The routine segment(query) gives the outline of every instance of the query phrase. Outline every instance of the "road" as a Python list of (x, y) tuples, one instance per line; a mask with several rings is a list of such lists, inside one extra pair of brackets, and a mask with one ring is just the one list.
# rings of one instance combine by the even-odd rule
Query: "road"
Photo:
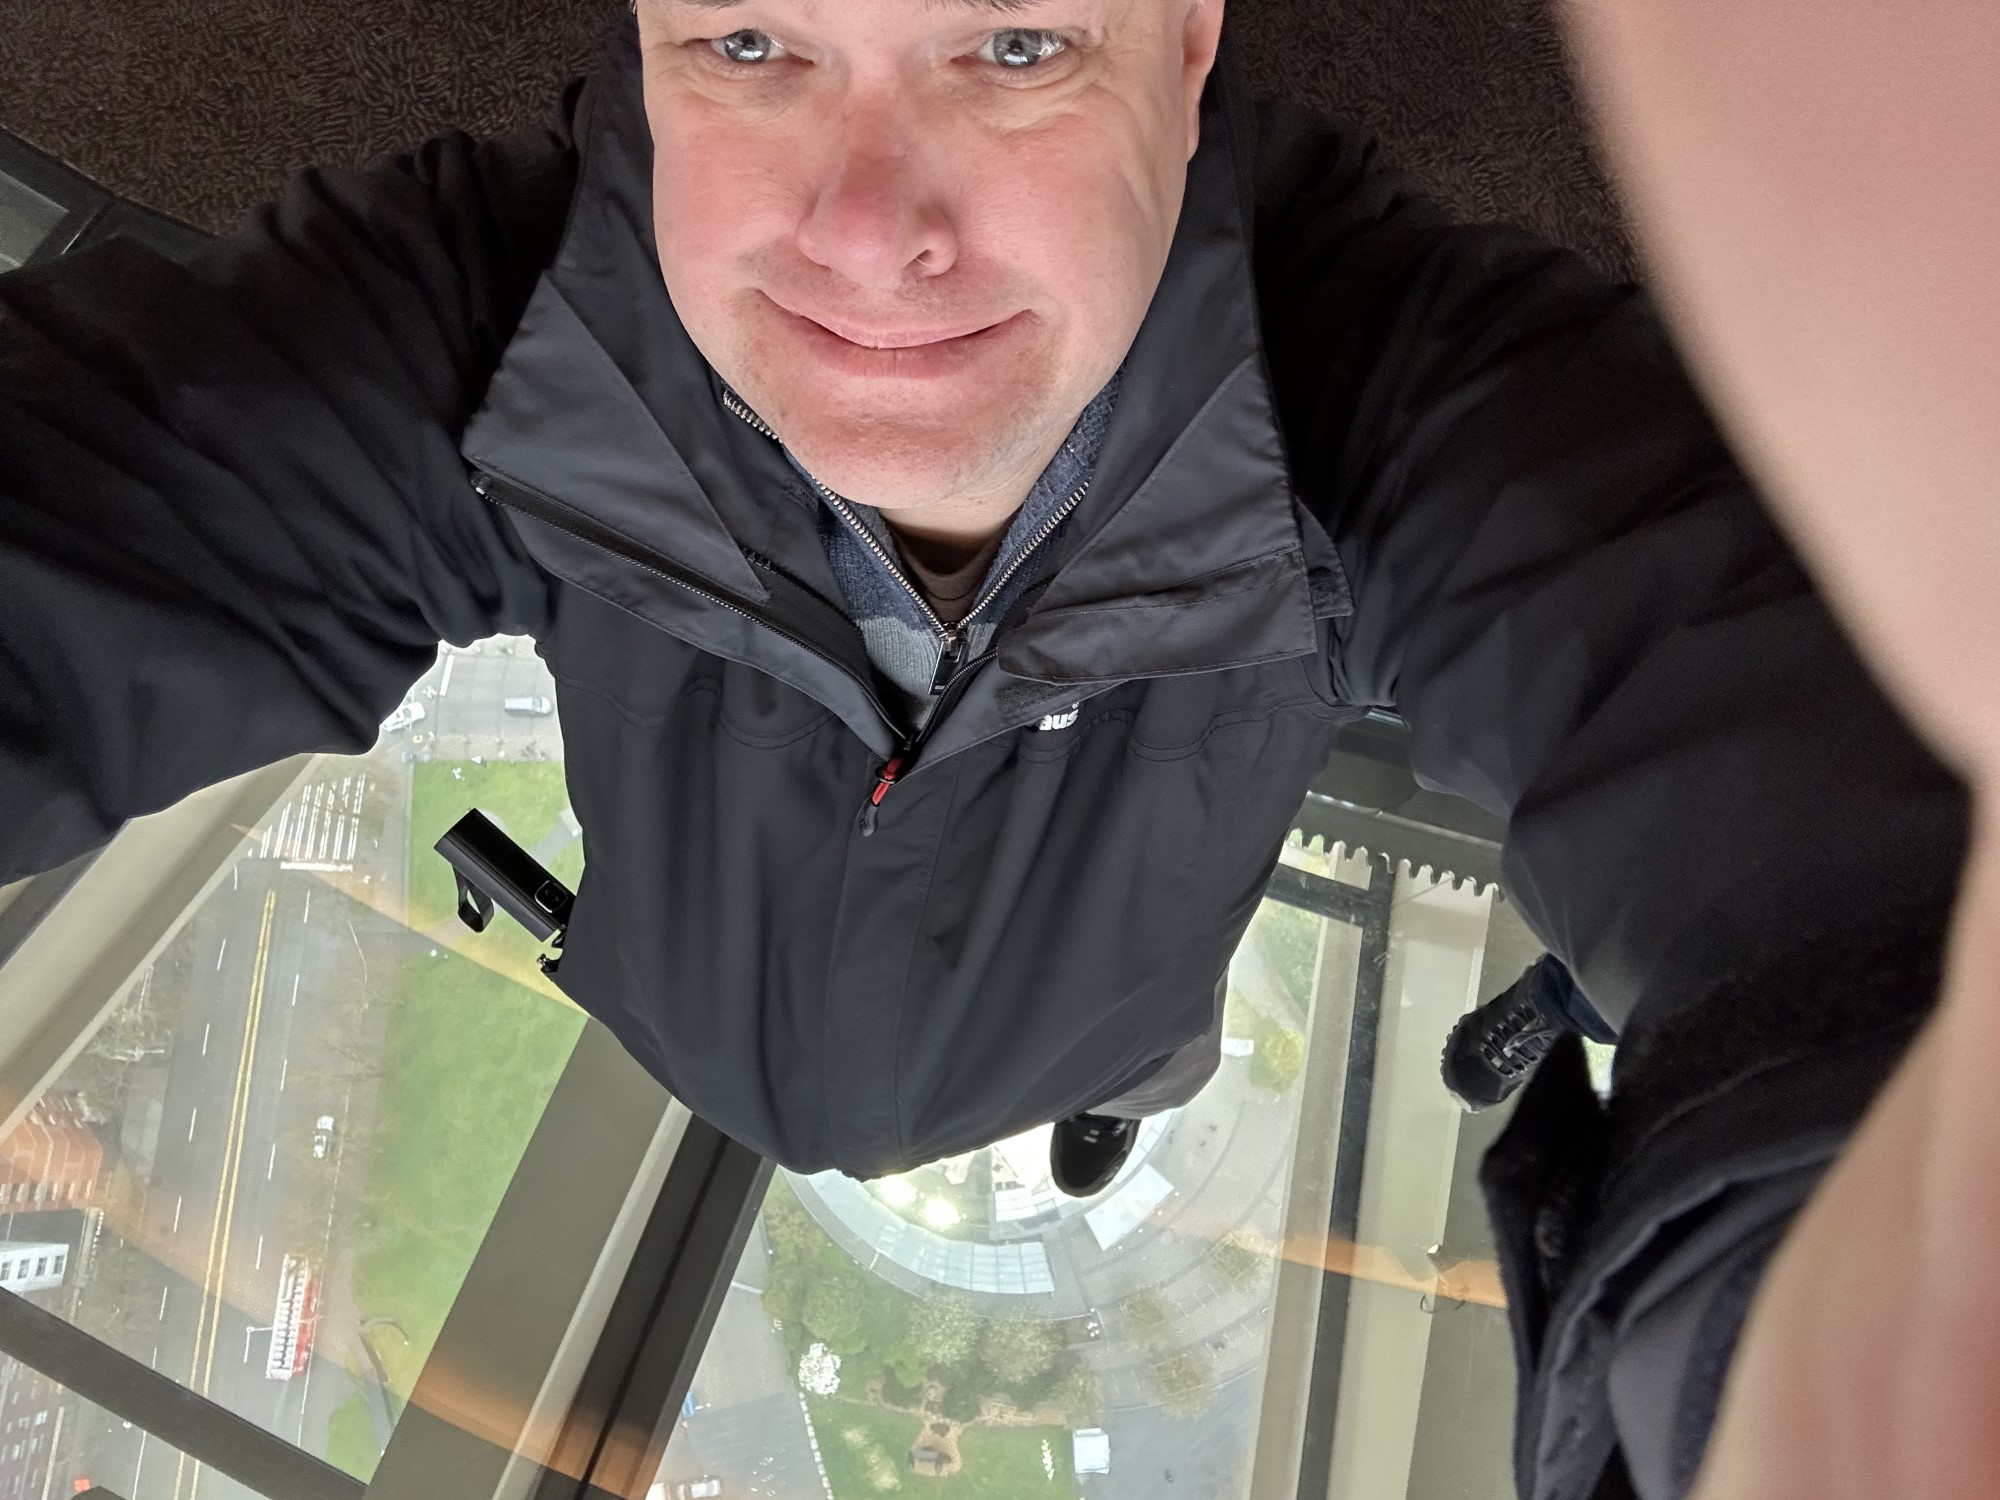
[[(187, 957), (179, 987), (163, 982), (153, 1000), (177, 1019), (151, 1159), (124, 1163), (137, 1180), (137, 1218), (107, 1226), (142, 1253), (140, 1314), (91, 1324), (120, 1349), (315, 1454), (325, 1452), (329, 1417), (354, 1389), (338, 1357), (355, 1349), (356, 1325), (346, 1290), (346, 1229), (353, 1221), (362, 1176), (349, 1145), (373, 1112), (365, 1065), (386, 1009), (367, 1002), (421, 940), (307, 869), (289, 868), (273, 846), (266, 858), (246, 858), (175, 939)], [(78, 1438), (95, 1478), (133, 1500), (232, 1500), (249, 1492), (99, 1413), (78, 1412)], [(305, 1254), (322, 1272), (319, 1353), (295, 1379), (270, 1380), (265, 1367), (286, 1254)], [(325, 1115), (336, 1121), (325, 1158), (314, 1157), (315, 1121)], [(358, 848), (363, 866), (385, 857), (377, 847)], [(81, 1431), (95, 1419), (95, 1442)]]
[[(127, 1109), (157, 1110), (156, 1127), (108, 1126), (125, 1144), (100, 1245), (117, 1254), (126, 1240), (141, 1257), (115, 1291), (82, 1278), (40, 1299), (165, 1374), (315, 1454), (326, 1452), (329, 1418), (356, 1390), (346, 1367), (365, 1369), (346, 1265), (364, 1172), (349, 1150), (374, 1116), (370, 1074), (388, 1007), (371, 1004), (405, 957), (427, 945), (401, 925), (408, 855), (408, 757), (559, 759), (562, 747), (556, 717), (506, 714), (504, 697), (554, 697), (553, 682), (527, 640), (501, 638), (461, 651), (447, 647), (410, 696), (427, 706), (426, 720), (386, 739), (373, 756), (323, 761), (310, 781), (268, 817), (225, 882), (192, 914), (156, 968), (151, 1004), (175, 1022), (166, 1057), (133, 1069)], [(85, 1473), (131, 1500), (233, 1500), (249, 1492), (91, 1407), (72, 1401), (53, 1493), (66, 1493), (69, 1474)], [(264, 1372), (285, 1254), (306, 1254), (322, 1273), (318, 1352), (299, 1377), (272, 1381)], [(77, 1216), (18, 1215), (14, 1233), (31, 1236)], [(324, 1114), (337, 1121), (325, 1159), (313, 1157), (314, 1122)], [(387, 1437), (378, 1399), (377, 1437)]]

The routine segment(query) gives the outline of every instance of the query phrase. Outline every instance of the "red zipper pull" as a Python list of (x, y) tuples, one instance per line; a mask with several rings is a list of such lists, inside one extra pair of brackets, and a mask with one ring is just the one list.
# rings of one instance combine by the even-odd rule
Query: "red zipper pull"
[(905, 756), (898, 754), (887, 761), (878, 773), (875, 787), (861, 810), (859, 820), (859, 830), (864, 837), (872, 836), (876, 828), (877, 810), (891, 788), (899, 779), (905, 764)]

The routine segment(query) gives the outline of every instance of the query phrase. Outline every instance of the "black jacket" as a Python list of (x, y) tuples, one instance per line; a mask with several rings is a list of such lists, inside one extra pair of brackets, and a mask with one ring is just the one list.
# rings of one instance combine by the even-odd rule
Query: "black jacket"
[[(1771, 942), (1810, 951), (1818, 935), (1868, 922), (1882, 900), (1947, 900), (1961, 800), (1875, 691), (1727, 453), (1643, 296), (1515, 230), (1452, 225), (1356, 137), (1213, 84), (1167, 275), (1131, 354), (1094, 485), (1045, 575), (915, 746), (899, 746), (818, 545), (812, 499), (770, 444), (727, 416), (661, 285), (652, 243), (649, 153), (629, 21), (604, 72), (570, 89), (553, 129), (482, 143), (454, 134), (368, 173), (311, 171), (185, 270), (127, 243), (0, 279), (0, 880), (54, 864), (199, 786), (299, 750), (361, 752), (443, 640), (532, 633), (559, 683), (572, 799), (589, 855), (560, 979), (680, 1098), (741, 1140), (793, 1166), (875, 1173), (958, 1151), (1091, 1105), (1139, 1081), (1210, 1019), (1213, 990), (1338, 724), (1374, 704), (1411, 723), (1419, 775), (1509, 818), (1508, 892), (1614, 1023), (1661, 1022)], [(856, 817), (888, 758), (909, 761), (867, 837)], [(1071, 728), (1035, 726), (1079, 702)]]

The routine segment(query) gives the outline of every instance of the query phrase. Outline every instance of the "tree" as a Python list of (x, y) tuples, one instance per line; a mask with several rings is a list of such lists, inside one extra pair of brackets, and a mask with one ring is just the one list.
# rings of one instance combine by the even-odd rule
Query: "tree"
[(908, 1337), (928, 1365), (959, 1365), (969, 1359), (978, 1343), (980, 1323), (969, 1300), (956, 1292), (922, 1301), (912, 1313)]
[(796, 1323), (802, 1319), (809, 1282), (808, 1265), (799, 1259), (784, 1258), (774, 1261), (762, 1297), (764, 1307), (775, 1320), (788, 1325)]
[(1126, 1297), (1119, 1308), (1126, 1330), (1133, 1342), (1144, 1348), (1156, 1349), (1168, 1340), (1173, 1320), (1170, 1308), (1157, 1293), (1149, 1289), (1141, 1289)]
[(787, 1256), (808, 1258), (816, 1254), (825, 1236), (799, 1201), (788, 1183), (780, 1176), (772, 1184), (763, 1209), (764, 1234), (774, 1256), (781, 1259)]
[(1101, 1410), (1102, 1402), (1101, 1384), (1096, 1372), (1078, 1363), (1066, 1371), (1048, 1395), (1050, 1403), (1062, 1410), (1073, 1428), (1097, 1417)]
[(981, 1357), (996, 1379), (1011, 1390), (1034, 1380), (1051, 1368), (1062, 1346), (1061, 1334), (1056, 1326), (1043, 1320), (1023, 1315), (1014, 1315), (986, 1324), (980, 1341)]
[(862, 1289), (851, 1269), (835, 1269), (821, 1256), (804, 1298), (802, 1321), (809, 1332), (835, 1353), (849, 1355), (861, 1353), (867, 1346), (861, 1328), (866, 1307)]
[(1254, 1231), (1246, 1227), (1239, 1227), (1228, 1234), (1212, 1251), (1210, 1261), (1219, 1277), (1228, 1285), (1239, 1290), (1247, 1290), (1259, 1284), (1272, 1257), (1272, 1251)]
[(906, 1338), (890, 1351), (885, 1360), (888, 1376), (907, 1393), (920, 1391), (925, 1379), (928, 1366), (921, 1350), (910, 1339)]
[(1297, 1078), (1305, 1062), (1305, 1041), (1300, 1033), (1280, 1024), (1267, 1021), (1258, 1028), (1257, 1047), (1251, 1065), (1251, 1080), (1258, 1086), (1276, 1094), (1284, 1094)]
[(840, 1387), (841, 1356), (830, 1351), (824, 1344), (814, 1343), (800, 1359), (797, 1379), (801, 1388), (809, 1393), (821, 1396), (834, 1396)]
[(1164, 1410), (1174, 1417), (1186, 1419), (1198, 1416), (1207, 1409), (1213, 1397), (1212, 1374), (1209, 1360), (1200, 1348), (1189, 1348), (1158, 1357), (1151, 1367), (1150, 1374), (1153, 1386)]

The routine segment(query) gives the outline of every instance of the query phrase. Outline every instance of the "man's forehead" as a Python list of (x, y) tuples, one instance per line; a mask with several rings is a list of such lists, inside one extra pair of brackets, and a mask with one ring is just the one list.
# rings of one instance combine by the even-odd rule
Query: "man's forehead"
[[(934, 11), (969, 10), (1008, 14), (1026, 13), (1042, 8), (1049, 0), (919, 0), (924, 9)], [(721, 12), (740, 8), (750, 0), (661, 0), (667, 7), (706, 12)]]

